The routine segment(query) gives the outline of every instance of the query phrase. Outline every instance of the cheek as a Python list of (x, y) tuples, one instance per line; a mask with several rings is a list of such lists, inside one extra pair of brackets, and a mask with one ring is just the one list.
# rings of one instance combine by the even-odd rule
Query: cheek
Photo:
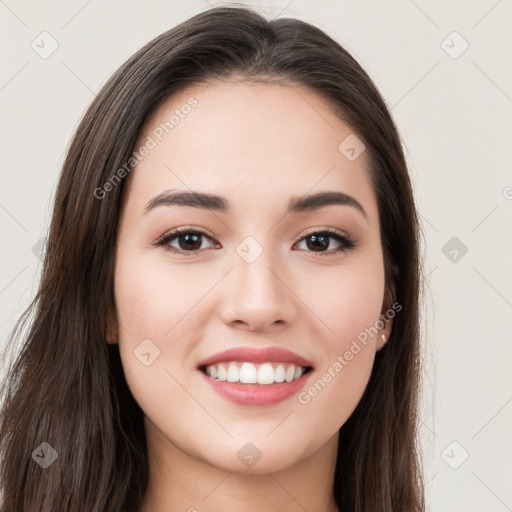
[(356, 265), (347, 265), (335, 270), (331, 268), (317, 272), (313, 280), (310, 274), (304, 278), (304, 300), (324, 325), (323, 338), (331, 350), (341, 351), (347, 348), (352, 340), (375, 325), (381, 312), (384, 290), (384, 272), (382, 262), (374, 258)]
[[(116, 265), (115, 280), (116, 307), (119, 323), (119, 349), (126, 378), (133, 394), (141, 406), (151, 411), (158, 401), (154, 390), (165, 390), (172, 395), (174, 401), (188, 403), (189, 399), (178, 383), (188, 386), (195, 373), (194, 347), (205, 337), (205, 330), (212, 312), (209, 293), (225, 272), (214, 271), (207, 266), (182, 265), (170, 263), (167, 259), (133, 249), (121, 252)], [(158, 418), (159, 405), (154, 412)]]
[(171, 277), (169, 267), (165, 268), (141, 254), (133, 248), (119, 252), (115, 273), (115, 291), (117, 315), (119, 323), (119, 349), (126, 378), (132, 392), (141, 406), (147, 399), (150, 403), (155, 400), (154, 389), (168, 389), (171, 384), (169, 376), (163, 369), (172, 369), (172, 360), (182, 360), (186, 353), (184, 343), (169, 343), (177, 340), (186, 339), (187, 322), (193, 320), (193, 314), (186, 315), (195, 294), (178, 268)]
[(318, 285), (310, 291), (307, 300), (313, 305), (312, 309), (321, 320), (322, 327), (317, 334), (324, 354), (321, 365), (317, 370), (316, 377), (298, 398), (300, 403), (306, 405), (314, 401), (319, 410), (332, 407), (334, 424), (339, 426), (344, 423), (359, 401), (369, 380), (375, 355), (377, 337), (380, 336), (379, 323), (384, 290), (384, 273), (382, 263), (377, 259), (358, 265), (342, 268), (323, 277), (318, 275), (315, 281)]
[(206, 273), (202, 278), (183, 266), (150, 260), (142, 256), (120, 260), (116, 269), (115, 285), (116, 303), (119, 320), (133, 336), (161, 339), (174, 337), (187, 323), (201, 308), (199, 302), (202, 296), (213, 285), (215, 280)]
[[(199, 415), (201, 411), (196, 411), (197, 406), (180, 384), (188, 388), (190, 374), (184, 365), (194, 339), (201, 339), (201, 327), (198, 317), (203, 309), (198, 301), (214, 283), (211, 275), (203, 278), (179, 265), (172, 266), (167, 262), (154, 261), (133, 249), (131, 253), (122, 253), (116, 264), (115, 279), (115, 290), (117, 314), (120, 325), (119, 336), (119, 349), (127, 383), (134, 398), (147, 416), (156, 419), (163, 425), (175, 424), (175, 410), (187, 410)], [(171, 400), (175, 408), (170, 407)]]

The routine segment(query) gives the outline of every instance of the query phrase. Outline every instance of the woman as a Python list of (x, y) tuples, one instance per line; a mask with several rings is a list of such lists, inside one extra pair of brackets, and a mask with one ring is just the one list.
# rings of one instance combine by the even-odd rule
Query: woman
[(314, 26), (290, 18), (267, 21), (250, 9), (223, 7), (201, 13), (151, 41), (126, 62), (97, 95), (74, 136), (59, 180), (40, 290), (15, 332), (34, 314), (23, 347), (4, 382), (1, 439), (3, 509), (7, 511), (133, 511), (202, 510), (424, 511), (416, 436), (419, 365), (419, 295), (418, 222), (409, 178), (398, 132), (380, 94), (364, 70), (340, 45)]

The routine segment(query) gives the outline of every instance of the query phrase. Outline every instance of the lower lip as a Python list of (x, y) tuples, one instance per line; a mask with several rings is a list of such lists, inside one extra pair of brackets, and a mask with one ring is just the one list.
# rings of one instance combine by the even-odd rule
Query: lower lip
[(226, 381), (220, 381), (209, 376), (201, 372), (203, 377), (216, 393), (226, 399), (239, 405), (254, 406), (268, 406), (276, 404), (299, 392), (304, 386), (312, 371), (310, 371), (292, 382), (275, 383), (270, 385), (244, 384), (238, 382), (234, 383)]

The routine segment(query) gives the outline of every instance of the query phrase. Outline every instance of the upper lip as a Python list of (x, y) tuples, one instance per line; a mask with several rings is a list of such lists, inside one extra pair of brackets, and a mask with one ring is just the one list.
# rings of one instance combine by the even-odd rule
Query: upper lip
[(303, 367), (313, 367), (312, 362), (289, 350), (279, 347), (270, 347), (257, 349), (249, 347), (236, 347), (215, 354), (205, 359), (198, 364), (198, 367), (204, 367), (221, 362), (227, 362), (232, 361), (260, 363), (269, 362), (276, 362), (291, 363)]

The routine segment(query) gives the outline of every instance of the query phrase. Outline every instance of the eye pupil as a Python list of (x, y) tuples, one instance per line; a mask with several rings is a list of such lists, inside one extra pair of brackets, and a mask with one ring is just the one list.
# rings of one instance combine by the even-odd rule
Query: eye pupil
[[(179, 241), (179, 245), (181, 249), (197, 250), (201, 248), (201, 235), (190, 233), (182, 235), (178, 238)], [(186, 240), (186, 244), (181, 244), (182, 240)]]
[[(331, 237), (322, 234), (318, 235), (314, 234), (307, 237), (307, 243), (308, 249), (313, 249), (311, 250), (316, 251), (328, 248), (329, 244), (329, 238)], [(310, 240), (314, 242), (311, 245), (309, 242)]]

